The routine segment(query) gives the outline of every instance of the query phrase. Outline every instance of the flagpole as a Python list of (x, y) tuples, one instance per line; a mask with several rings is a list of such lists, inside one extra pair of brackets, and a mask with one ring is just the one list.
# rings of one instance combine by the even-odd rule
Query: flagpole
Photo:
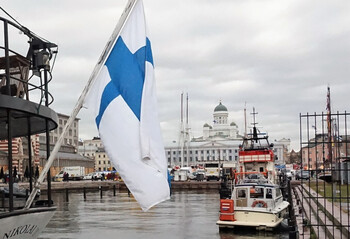
[(29, 209), (40, 187), (56, 156), (62, 144), (65, 135), (68, 130), (78, 114), (83, 105), (85, 98), (97, 75), (100, 71), (105, 62), (107, 57), (112, 49), (116, 41), (124, 27), (126, 22), (128, 19), (138, 0), (129, 0), (121, 16), (119, 21), (107, 43), (89, 79), (78, 100), (60, 136), (51, 153), (49, 158), (38, 179), (33, 190), (29, 196), (27, 200), (25, 205), (25, 209)]

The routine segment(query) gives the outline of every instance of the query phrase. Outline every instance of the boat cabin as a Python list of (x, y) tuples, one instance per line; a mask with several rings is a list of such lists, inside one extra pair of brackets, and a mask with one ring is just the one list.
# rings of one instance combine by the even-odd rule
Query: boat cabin
[(232, 195), (232, 199), (234, 200), (235, 204), (234, 206), (236, 210), (240, 209), (249, 208), (250, 211), (251, 208), (270, 209), (275, 208), (276, 204), (277, 205), (283, 201), (282, 191), (277, 185), (269, 183), (268, 181), (262, 177), (258, 179), (246, 179), (240, 184), (235, 185)]

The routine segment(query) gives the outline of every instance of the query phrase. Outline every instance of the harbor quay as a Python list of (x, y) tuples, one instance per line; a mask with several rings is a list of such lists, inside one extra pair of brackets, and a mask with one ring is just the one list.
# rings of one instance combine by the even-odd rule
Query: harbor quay
[[(54, 192), (61, 192), (67, 189), (71, 192), (79, 192), (84, 190), (84, 187), (88, 191), (98, 191), (102, 188), (104, 190), (111, 190), (115, 188), (116, 190), (127, 191), (128, 189), (123, 181), (114, 181), (108, 180), (100, 181), (92, 181), (82, 180), (80, 181), (58, 182), (51, 182), (51, 190)], [(220, 181), (171, 181), (171, 191), (192, 190), (202, 190), (219, 191), (221, 183)], [(20, 182), (18, 184), (19, 188), (29, 189), (29, 182)], [(47, 190), (47, 183), (43, 182), (40, 186), (40, 191), (45, 194)], [(300, 181), (294, 180), (290, 182), (293, 187), (300, 185)], [(4, 183), (0, 183), (0, 187), (7, 187), (8, 185)]]
[[(52, 192), (62, 192), (67, 190), (67, 189), (71, 192), (80, 192), (84, 190), (91, 191), (98, 191), (102, 189), (105, 190), (111, 190), (115, 189), (121, 191), (127, 191), (127, 188), (124, 182), (120, 181), (113, 181), (109, 180), (101, 181), (89, 181), (84, 180), (80, 181), (58, 182), (51, 182), (51, 188)], [(175, 181), (171, 183), (171, 190), (175, 191), (188, 190), (211, 190), (218, 191), (220, 188), (220, 181)], [(25, 182), (21, 182), (17, 184), (21, 188), (29, 189), (29, 183)], [(40, 185), (40, 189), (42, 193), (46, 193), (47, 189), (47, 185), (45, 181), (44, 183)], [(9, 185), (0, 182), (0, 187), (6, 187)]]

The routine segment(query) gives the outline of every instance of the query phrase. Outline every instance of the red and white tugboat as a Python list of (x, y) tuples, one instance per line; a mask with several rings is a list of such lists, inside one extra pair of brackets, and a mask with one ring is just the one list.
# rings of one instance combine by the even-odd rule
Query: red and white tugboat
[(244, 138), (243, 145), (240, 147), (238, 165), (233, 174), (233, 188), (230, 197), (221, 199), (220, 204), (220, 218), (217, 222), (220, 228), (232, 228), (236, 226), (241, 226), (254, 227), (259, 230), (271, 230), (279, 225), (283, 220), (287, 213), (289, 203), (283, 200), (282, 191), (277, 183), (274, 161), (275, 157), (272, 148), (274, 144), (269, 144), (267, 135), (259, 133), (256, 127), (254, 110), (253, 109), (254, 120), (252, 133)]

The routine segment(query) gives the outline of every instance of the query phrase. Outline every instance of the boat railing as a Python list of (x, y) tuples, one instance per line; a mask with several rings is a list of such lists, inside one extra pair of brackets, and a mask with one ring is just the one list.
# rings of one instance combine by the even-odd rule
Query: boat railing
[[(4, 18), (0, 17), (0, 25), (2, 22), (2, 27), (4, 35), (3, 41), (0, 42), (0, 94), (11, 96), (34, 102), (40, 105), (44, 102), (44, 98), (48, 98), (47, 105), (50, 105), (54, 100), (52, 95), (45, 86), (52, 80), (50, 69), (48, 62), (55, 54), (57, 52), (50, 49), (57, 47), (56, 45), (48, 42), (40, 38), (26, 28), (20, 25), (10, 21)], [(27, 46), (18, 44), (18, 43), (12, 40), (14, 34), (18, 34), (18, 32), (24, 34), (27, 39), (26, 42)], [(41, 74), (44, 70), (49, 74)], [(27, 52), (24, 52), (23, 48), (27, 48)], [(29, 93), (31, 96), (30, 100)]]
[(234, 173), (235, 182), (240, 183), (244, 182), (245, 179), (246, 181), (246, 176), (251, 175), (263, 175), (267, 181), (267, 179), (266, 178), (268, 174), (267, 170), (263, 172), (238, 172)]

